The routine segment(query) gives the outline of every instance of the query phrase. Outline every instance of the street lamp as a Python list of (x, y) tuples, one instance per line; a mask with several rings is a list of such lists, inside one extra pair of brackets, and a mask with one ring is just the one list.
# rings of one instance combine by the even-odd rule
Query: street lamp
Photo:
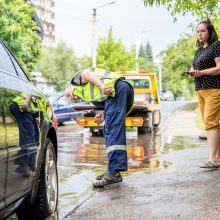
[(154, 61), (154, 62), (157, 66), (158, 67), (159, 81), (159, 91), (162, 92), (162, 61), (161, 57), (157, 57)]
[(92, 38), (92, 67), (96, 67), (96, 13), (97, 9), (99, 9), (106, 6), (111, 5), (117, 3), (115, 2), (110, 2), (108, 3), (103, 5), (97, 6), (99, 7), (93, 8), (92, 18), (93, 17), (92, 21), (93, 23)]

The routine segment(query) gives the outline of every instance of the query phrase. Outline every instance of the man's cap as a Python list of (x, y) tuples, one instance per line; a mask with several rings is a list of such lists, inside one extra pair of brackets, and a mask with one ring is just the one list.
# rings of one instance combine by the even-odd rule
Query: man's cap
[(79, 85), (75, 82), (78, 81), (74, 79), (76, 78), (77, 76), (78, 78), (81, 73), (89, 71), (93, 72), (97, 69), (93, 67), (92, 67), (90, 68), (89, 68), (82, 70), (78, 72), (75, 72), (73, 75), (73, 77), (71, 81), (71, 84), (78, 86)]
[(71, 84), (74, 85), (76, 84), (74, 79), (82, 73), (84, 71), (80, 71), (75, 73), (74, 72), (73, 77), (71, 81)]

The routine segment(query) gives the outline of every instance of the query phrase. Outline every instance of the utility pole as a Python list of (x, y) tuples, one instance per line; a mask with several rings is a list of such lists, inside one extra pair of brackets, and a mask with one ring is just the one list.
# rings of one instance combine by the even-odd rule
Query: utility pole
[(97, 12), (96, 14), (97, 10), (97, 9), (113, 4), (117, 3), (115, 2), (109, 2), (108, 4), (102, 5), (95, 8), (93, 8), (92, 17), (93, 28), (92, 29), (92, 67), (96, 67), (96, 22), (97, 22), (96, 18)]
[(155, 65), (156, 64), (158, 68), (159, 84), (159, 92), (162, 92), (162, 58), (161, 57), (157, 57), (154, 61)]
[(92, 35), (92, 67), (96, 67), (96, 8), (93, 8), (93, 12), (92, 17), (93, 17), (92, 24), (93, 22)]
[(139, 53), (139, 48), (138, 35), (136, 37), (136, 48), (135, 52), (136, 66), (136, 74), (138, 74), (139, 70), (139, 65), (138, 61)]

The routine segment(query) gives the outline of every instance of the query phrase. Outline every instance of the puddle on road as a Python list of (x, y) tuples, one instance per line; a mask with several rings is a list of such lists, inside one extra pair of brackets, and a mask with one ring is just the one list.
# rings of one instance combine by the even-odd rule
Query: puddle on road
[[(107, 157), (103, 137), (91, 137), (91, 136), (88, 130), (83, 133), (79, 131), (79, 133), (69, 130), (66, 127), (64, 132), (58, 130), (59, 150), (58, 162), (59, 184), (59, 214), (61, 219), (71, 211), (93, 194), (92, 183), (96, 176), (102, 173), (106, 170), (107, 162)], [(127, 144), (128, 162), (129, 170), (123, 175), (129, 175), (130, 173), (139, 171), (150, 172), (172, 166), (172, 163), (168, 161), (162, 161), (161, 157), (165, 154), (173, 153), (173, 152), (189, 148), (193, 148), (201, 146), (201, 141), (196, 137), (177, 137), (169, 136), (165, 137), (156, 135), (147, 134), (138, 136), (136, 131), (129, 131), (127, 134)]]

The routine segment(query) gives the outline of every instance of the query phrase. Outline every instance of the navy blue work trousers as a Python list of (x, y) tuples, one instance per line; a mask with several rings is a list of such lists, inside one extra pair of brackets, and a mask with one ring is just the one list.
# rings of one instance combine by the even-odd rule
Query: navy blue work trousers
[(109, 163), (108, 164), (108, 170), (117, 172), (122, 171), (127, 171), (127, 161), (126, 138), (126, 133), (125, 120), (126, 114), (133, 102), (134, 96), (133, 87), (126, 82), (121, 80), (116, 81), (115, 89), (116, 93), (115, 97), (110, 97), (106, 100), (97, 105), (104, 107), (105, 112), (104, 137), (105, 137), (108, 159)]
[(10, 107), (11, 112), (13, 116), (14, 116), (17, 122), (19, 130), (19, 145), (21, 148), (18, 153), (15, 163), (21, 165), (28, 165), (30, 166), (35, 164), (36, 160), (37, 146), (38, 148), (39, 142), (39, 131), (36, 123), (32, 113), (28, 112), (21, 112), (17, 103), (13, 103)]

